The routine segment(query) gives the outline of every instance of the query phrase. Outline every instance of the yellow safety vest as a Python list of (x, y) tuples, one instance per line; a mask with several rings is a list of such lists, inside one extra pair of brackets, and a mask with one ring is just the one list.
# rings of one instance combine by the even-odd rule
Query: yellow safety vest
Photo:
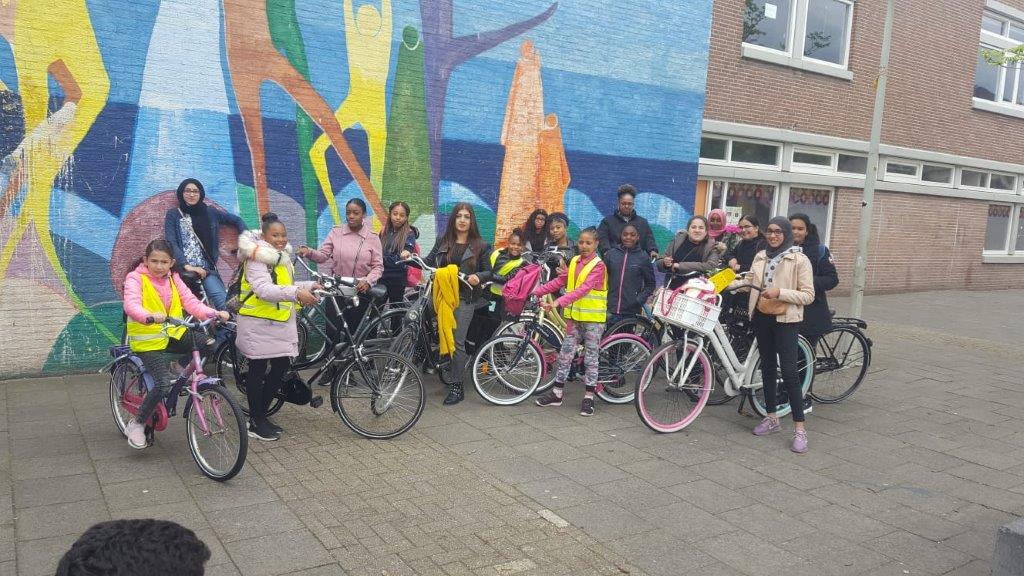
[[(601, 289), (592, 289), (580, 299), (572, 303), (563, 310), (564, 317), (575, 321), (601, 323), (606, 322), (607, 312), (608, 278), (607, 270), (605, 270)], [(567, 293), (574, 291), (588, 277), (597, 264), (602, 261), (596, 255), (590, 262), (585, 265), (578, 276), (576, 272), (581, 256), (574, 256), (569, 265), (567, 283)]]
[[(270, 302), (260, 299), (253, 291), (243, 269), (240, 289), (244, 302), (242, 302), (238, 313), (241, 315), (266, 319), (274, 321), (285, 322), (289, 320), (296, 305), (294, 302)], [(275, 285), (288, 286), (292, 284), (292, 278), (290, 268), (283, 263), (279, 263), (274, 267)]]
[[(510, 261), (503, 265), (496, 273), (503, 276), (506, 275), (523, 264), (522, 257)], [(494, 283), (490, 287), (490, 291), (497, 296), (501, 296), (503, 285)], [(490, 257), (490, 263), (493, 269), (500, 254), (500, 250), (494, 250)]]
[[(179, 326), (169, 327), (165, 330), (161, 324), (147, 324), (134, 321), (129, 317), (127, 324), (127, 332), (130, 348), (134, 352), (160, 351), (167, 348), (170, 338), (179, 339), (186, 333), (185, 327)], [(183, 316), (181, 299), (172, 276), (168, 278), (171, 288), (171, 302), (169, 310), (165, 307), (159, 294), (146, 274), (140, 274), (141, 292), (141, 305), (150, 313), (164, 313), (167, 317), (181, 319)]]

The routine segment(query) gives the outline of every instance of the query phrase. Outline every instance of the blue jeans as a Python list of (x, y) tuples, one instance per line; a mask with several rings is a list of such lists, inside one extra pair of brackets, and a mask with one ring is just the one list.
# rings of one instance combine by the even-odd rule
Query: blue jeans
[(225, 285), (218, 273), (215, 271), (208, 271), (206, 278), (202, 282), (204, 290), (207, 296), (211, 307), (220, 310), (224, 310), (226, 304), (227, 294)]

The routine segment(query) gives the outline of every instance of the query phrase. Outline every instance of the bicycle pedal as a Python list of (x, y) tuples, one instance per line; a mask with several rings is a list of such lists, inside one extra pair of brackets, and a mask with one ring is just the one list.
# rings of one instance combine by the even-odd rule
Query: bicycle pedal
[(323, 403), (323, 397), (318, 395), (311, 398), (309, 405), (313, 408), (319, 408)]

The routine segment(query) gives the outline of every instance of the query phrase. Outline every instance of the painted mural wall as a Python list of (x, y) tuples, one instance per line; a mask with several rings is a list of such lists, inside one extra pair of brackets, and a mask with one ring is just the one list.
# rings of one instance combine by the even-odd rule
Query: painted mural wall
[[(652, 223), (661, 246), (686, 221), (693, 203), (707, 63), (711, 0), (492, 0), (49, 0), (0, 0), (0, 376), (83, 371), (103, 365), (107, 348), (122, 336), (121, 282), (147, 242), (162, 235), (164, 212), (175, 204), (173, 189), (187, 176), (201, 179), (212, 203), (253, 223), (268, 209), (283, 216), (294, 242), (318, 243), (337, 222), (346, 199), (363, 197), (376, 217), (392, 200), (406, 200), (428, 249), (452, 204), (463, 200), (474, 204), (485, 235), (502, 237), (536, 206), (568, 212), (574, 229), (594, 225), (614, 207), (616, 187), (627, 181), (638, 187), (637, 207)], [(222, 233), (222, 276), (232, 274), (234, 235)]]

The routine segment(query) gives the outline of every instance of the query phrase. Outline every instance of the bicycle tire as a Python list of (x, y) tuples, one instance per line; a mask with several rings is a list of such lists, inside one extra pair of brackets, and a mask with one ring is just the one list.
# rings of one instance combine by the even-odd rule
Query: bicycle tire
[[(801, 336), (798, 340), (798, 375), (800, 379), (802, 394), (800, 401), (808, 394), (814, 379), (814, 354), (808, 342)], [(748, 387), (750, 391), (751, 404), (760, 416), (767, 416), (768, 412), (765, 406), (765, 400), (763, 394), (763, 385), (761, 385), (760, 354), (753, 364), (752, 372), (749, 378)], [(791, 407), (788, 401), (784, 404), (778, 404), (775, 414), (781, 418), (791, 413)], [(777, 374), (777, 391), (783, 390), (781, 380), (781, 369)], [(753, 346), (750, 353), (754, 354), (757, 346)]]
[[(814, 401), (825, 404), (831, 404), (839, 402), (853, 394), (864, 380), (870, 365), (870, 345), (866, 336), (857, 328), (852, 325), (835, 326), (820, 338), (815, 348), (815, 380), (810, 395)], [(851, 376), (852, 380), (844, 376)]]
[[(248, 399), (245, 386), (248, 370), (248, 360), (237, 349), (232, 338), (221, 343), (214, 355), (214, 364), (216, 368), (216, 375), (227, 389), (236, 390), (240, 399), (236, 399), (244, 414), (249, 415)], [(285, 401), (281, 396), (275, 396), (268, 405), (266, 415), (271, 416), (275, 414), (282, 408)]]
[(662, 332), (657, 328), (652, 320), (643, 316), (637, 316), (635, 317), (622, 319), (605, 330), (604, 338), (620, 333), (633, 334), (640, 337), (648, 343), (652, 349), (661, 345)]
[(354, 358), (331, 384), (331, 398), (332, 408), (352, 431), (368, 439), (388, 439), (396, 437), (411, 429), (419, 419), (425, 407), (425, 392), (423, 382), (415, 366), (405, 358), (390, 351), (376, 350)]
[(650, 343), (634, 333), (617, 333), (606, 337), (600, 344), (597, 389), (597, 395), (606, 402), (613, 404), (624, 404), (632, 402), (635, 394), (636, 382), (645, 366), (652, 349)]
[(361, 345), (368, 349), (386, 349), (395, 339), (402, 329), (401, 323), (406, 313), (406, 308), (394, 308), (385, 311), (378, 316), (361, 325), (355, 336), (355, 342), (357, 346)]
[(125, 436), (125, 429), (129, 421), (134, 415), (124, 407), (125, 394), (129, 393), (137, 397), (130, 402), (140, 405), (147, 391), (142, 377), (142, 373), (132, 361), (123, 358), (112, 367), (109, 385), (109, 395), (110, 405), (116, 426), (121, 434)]
[[(553, 386), (556, 373), (557, 358), (560, 351), (564, 336), (557, 328), (548, 324), (540, 324), (537, 329), (539, 336), (535, 340), (540, 348), (544, 362), (545, 373), (533, 394), (544, 393)], [(523, 336), (527, 322), (523, 319), (503, 324), (496, 332), (496, 336), (509, 335)]]
[[(698, 350), (695, 344), (686, 344), (686, 350), (682, 350), (683, 342), (673, 341), (663, 345), (652, 352), (636, 385), (634, 406), (641, 420), (648, 428), (659, 433), (670, 433), (679, 431), (691, 424), (699, 415), (705, 406), (712, 386), (710, 364), (705, 350)], [(694, 353), (693, 366), (684, 382), (670, 382), (669, 375), (681, 380), (683, 369), (680, 360), (688, 360)]]
[[(216, 481), (223, 482), (235, 476), (243, 467), (247, 455), (248, 437), (246, 422), (239, 404), (222, 385), (216, 385), (201, 390), (199, 399), (192, 402), (186, 415), (186, 433), (190, 450), (197, 465), (204, 475)], [(212, 450), (207, 455), (199, 444), (200, 437), (219, 438), (222, 445), (226, 445), (227, 449)], [(203, 433), (198, 419), (193, 417), (200, 409), (211, 432), (209, 436)], [(218, 466), (212, 466), (209, 459), (219, 453), (226, 456), (224, 464)], [(230, 436), (233, 431), (237, 433), (237, 439), (233, 442)], [(231, 415), (225, 414), (224, 405), (231, 409)], [(210, 412), (206, 411), (209, 398)]]
[(518, 404), (533, 394), (538, 386), (545, 372), (542, 353), (537, 344), (519, 336), (506, 335), (495, 337), (487, 341), (476, 353), (473, 360), (473, 383), (479, 395), (485, 400), (493, 404), (506, 406)]

